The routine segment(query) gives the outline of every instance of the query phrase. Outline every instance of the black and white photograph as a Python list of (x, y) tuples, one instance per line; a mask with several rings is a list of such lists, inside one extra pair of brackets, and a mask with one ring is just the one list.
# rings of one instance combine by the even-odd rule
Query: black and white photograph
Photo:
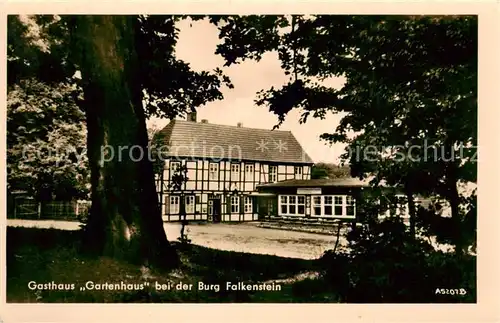
[(7, 14), (6, 19), (6, 253), (5, 290), (7, 303), (174, 303), (477, 304), (478, 204), (478, 14), (191, 14), (143, 13), (131, 14)]

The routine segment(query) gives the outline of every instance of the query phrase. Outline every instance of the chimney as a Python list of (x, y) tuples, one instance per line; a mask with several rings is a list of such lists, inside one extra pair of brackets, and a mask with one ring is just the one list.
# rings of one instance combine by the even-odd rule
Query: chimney
[(187, 113), (187, 115), (186, 120), (189, 121), (193, 122), (197, 122), (197, 115), (195, 111), (194, 111)]
[(241, 128), (243, 125), (241, 122), (238, 122), (237, 125), (237, 127)]
[(208, 120), (207, 119), (203, 119), (202, 118), (201, 123), (208, 123)]

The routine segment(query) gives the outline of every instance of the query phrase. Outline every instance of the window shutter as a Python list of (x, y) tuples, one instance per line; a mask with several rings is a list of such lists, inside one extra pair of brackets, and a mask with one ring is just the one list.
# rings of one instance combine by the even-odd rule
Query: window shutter
[(244, 197), (243, 195), (239, 197), (240, 205), (239, 210), (239, 214), (243, 214), (244, 212), (245, 203), (244, 205), (245, 199), (245, 195)]

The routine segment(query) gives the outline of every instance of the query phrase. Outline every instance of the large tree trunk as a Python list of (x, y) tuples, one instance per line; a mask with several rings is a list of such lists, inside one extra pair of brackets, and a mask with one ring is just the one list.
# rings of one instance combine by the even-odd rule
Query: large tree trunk
[[(84, 108), (86, 112), (88, 133), (88, 155), (91, 172), (92, 196), (92, 204), (86, 231), (85, 245), (91, 250), (100, 254), (142, 263), (154, 263), (158, 265), (175, 265), (178, 259), (167, 240), (164, 228), (154, 182), (153, 167), (147, 156), (148, 139), (144, 113), (142, 105), (142, 90), (137, 77), (137, 60), (135, 46), (135, 41), (137, 26), (137, 16), (79, 16), (76, 21), (75, 35), (80, 47), (80, 60), (84, 94)], [(141, 159), (140, 149), (144, 155)]]

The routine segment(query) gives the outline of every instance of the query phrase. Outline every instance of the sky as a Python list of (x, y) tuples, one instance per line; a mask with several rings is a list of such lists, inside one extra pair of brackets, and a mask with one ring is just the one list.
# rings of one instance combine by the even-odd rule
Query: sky
[[(279, 88), (289, 79), (283, 72), (276, 54), (272, 53), (266, 54), (260, 62), (248, 61), (229, 67), (223, 68), (223, 58), (214, 54), (219, 39), (216, 27), (205, 21), (199, 21), (191, 24), (187, 19), (178, 24), (180, 32), (176, 50), (177, 57), (189, 63), (192, 69), (197, 71), (206, 70), (212, 70), (219, 67), (230, 77), (235, 89), (222, 89), (224, 99), (209, 103), (204, 106), (197, 108), (197, 120), (207, 119), (209, 123), (228, 125), (236, 125), (239, 121), (245, 127), (271, 129), (278, 122), (278, 118), (265, 107), (257, 107), (254, 102), (257, 92), (263, 89), (268, 89), (274, 86)], [(338, 157), (344, 152), (344, 145), (339, 144), (331, 145), (318, 137), (323, 133), (333, 133), (341, 118), (337, 115), (329, 114), (324, 120), (309, 118), (305, 124), (299, 124), (300, 110), (296, 109), (290, 112), (279, 130), (290, 130), (314, 162), (322, 162), (339, 163)], [(169, 123), (168, 119), (151, 118), (148, 122), (148, 126), (162, 127)], [(329, 85), (337, 88), (343, 85), (343, 80), (335, 78), (328, 81)]]

